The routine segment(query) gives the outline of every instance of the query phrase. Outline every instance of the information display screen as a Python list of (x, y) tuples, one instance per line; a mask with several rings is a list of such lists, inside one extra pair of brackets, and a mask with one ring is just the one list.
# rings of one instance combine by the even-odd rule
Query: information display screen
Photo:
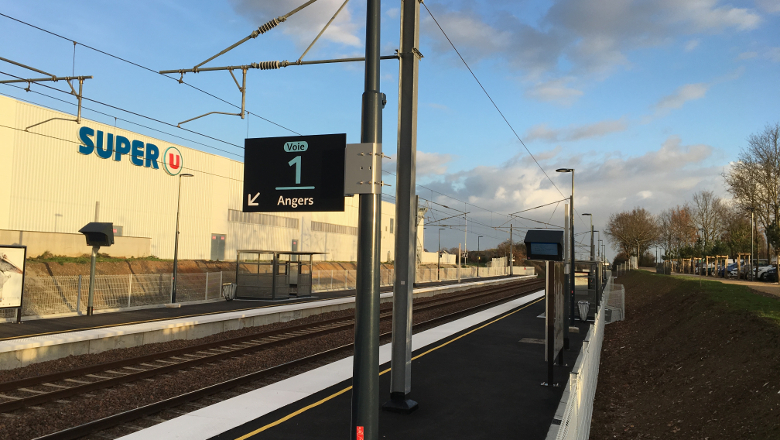
[(530, 243), (531, 250), (530, 248), (530, 253), (534, 255), (539, 255), (558, 256), (558, 251), (557, 244), (553, 243)]
[(344, 211), (344, 182), (346, 134), (322, 135), (246, 139), (245, 144), (243, 212), (309, 212)]

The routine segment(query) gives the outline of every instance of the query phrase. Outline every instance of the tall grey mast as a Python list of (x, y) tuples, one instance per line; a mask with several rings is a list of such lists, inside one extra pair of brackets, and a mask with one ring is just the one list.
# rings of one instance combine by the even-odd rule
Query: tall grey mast
[(417, 402), (406, 398), (411, 390), (412, 301), (416, 264), (416, 243), (417, 209), (415, 190), (417, 115), (417, 91), (419, 59), (421, 55), (417, 47), (419, 43), (419, 0), (402, 0), (399, 83), (398, 147), (397, 154), (396, 209), (397, 228), (395, 239), (395, 275), (393, 305), (391, 374), (390, 400), (384, 404), (383, 408), (390, 411), (408, 413), (417, 408)]
[[(378, 192), (359, 195), (359, 206), (355, 316), (355, 336), (353, 368), (353, 386), (351, 410), (351, 439), (378, 440), (379, 394), (379, 370), (380, 272), (379, 268), (380, 254), (381, 185)], [(380, 23), (381, 15), (380, 0), (367, 0), (365, 85), (362, 97), (361, 143), (381, 144), (382, 136), (381, 120), (382, 96), (380, 90)]]

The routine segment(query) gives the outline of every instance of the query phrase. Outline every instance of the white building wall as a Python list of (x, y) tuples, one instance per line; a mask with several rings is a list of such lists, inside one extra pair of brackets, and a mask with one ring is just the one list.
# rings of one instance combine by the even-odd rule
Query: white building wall
[[(227, 235), (225, 259), (234, 259), (238, 249), (290, 250), (293, 238), (299, 240), (298, 251), (326, 252), (322, 259), (353, 262), (356, 258), (357, 235), (311, 231), (311, 221), (357, 227), (358, 197), (346, 198), (344, 212), (274, 213), (269, 215), (295, 218), (299, 220), (297, 229), (228, 221), (228, 209), (242, 210), (243, 163), (86, 119), (76, 125), (73, 116), (6, 97), (0, 97), (0, 229), (73, 233), (95, 218), (95, 204), (100, 201), (99, 220), (123, 226), (123, 236), (151, 237), (151, 254), (161, 258), (173, 258), (178, 183), (181, 179), (181, 203), (179, 257), (185, 259), (209, 259), (211, 254), (211, 234)], [(163, 168), (157, 169), (134, 166), (126, 155), (119, 160), (99, 158), (96, 153), (84, 155), (79, 152), (79, 129), (85, 125), (95, 130), (157, 145), (161, 157), (168, 146), (175, 146), (182, 152), (183, 173), (192, 173), (194, 178), (181, 178), (168, 175)], [(395, 214), (394, 204), (382, 202), (381, 260), (393, 259), (394, 235), (389, 230), (389, 221)], [(23, 129), (48, 119), (53, 119), (28, 131)]]

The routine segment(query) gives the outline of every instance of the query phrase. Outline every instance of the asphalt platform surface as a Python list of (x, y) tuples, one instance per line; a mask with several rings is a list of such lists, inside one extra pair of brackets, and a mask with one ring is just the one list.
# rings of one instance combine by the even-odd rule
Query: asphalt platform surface
[[(545, 320), (537, 317), (545, 311), (542, 299), (487, 321), (493, 323), (483, 327), (483, 323), (414, 352), (412, 357), (426, 353), (412, 362), (412, 392), (407, 396), (419, 403), (419, 408), (409, 415), (379, 411), (379, 438), (404, 440), (417, 439), (545, 439), (589, 325), (576, 320), (580, 333), (570, 333), (570, 350), (564, 350), (564, 366), (555, 366), (556, 387), (541, 386), (547, 379), (547, 364), (544, 360), (544, 342)], [(217, 436), (212, 439), (233, 440), (241, 438), (264, 439), (350, 439), (351, 380), (348, 380)], [(380, 376), (380, 404), (389, 398), (390, 374)], [(380, 366), (380, 372), (390, 367), (388, 363)]]
[[(221, 301), (193, 304), (183, 304), (177, 308), (159, 307), (135, 310), (101, 313), (96, 313), (91, 316), (86, 315), (25, 320), (23, 316), (21, 324), (9, 322), (0, 324), (0, 340), (12, 339), (68, 332), (146, 322), (165, 320), (186, 317), (197, 316), (291, 304), (303, 302), (344, 297), (355, 296), (356, 290), (317, 292), (310, 297), (304, 297), (282, 301), (258, 300), (243, 300)], [(445, 282), (426, 283), (416, 284), (417, 288), (438, 286), (442, 285), (457, 284), (457, 281), (443, 281)], [(463, 279), (464, 282), (504, 278), (506, 277), (491, 277), (493, 278)], [(381, 288), (382, 293), (392, 291), (392, 287)]]

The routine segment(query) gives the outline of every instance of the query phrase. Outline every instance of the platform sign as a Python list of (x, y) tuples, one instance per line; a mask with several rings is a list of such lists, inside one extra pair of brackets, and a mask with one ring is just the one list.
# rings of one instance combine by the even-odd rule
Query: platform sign
[(344, 181), (346, 134), (323, 135), (245, 139), (243, 208), (243, 212), (303, 212), (344, 211)]
[(0, 245), (0, 309), (5, 308), (21, 308), (22, 304), (26, 253), (26, 246), (6, 245)]

